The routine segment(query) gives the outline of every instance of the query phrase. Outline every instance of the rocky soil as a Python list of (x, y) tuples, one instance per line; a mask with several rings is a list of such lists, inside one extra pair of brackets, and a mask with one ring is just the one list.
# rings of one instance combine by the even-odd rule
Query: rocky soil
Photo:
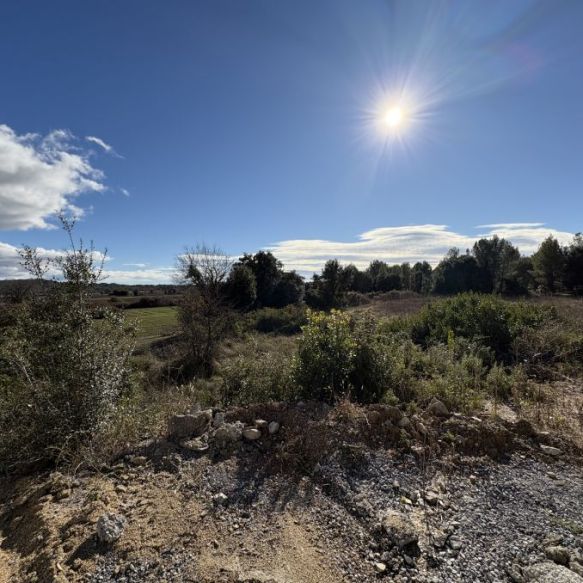
[(583, 582), (583, 473), (578, 450), (538, 431), (523, 421), (452, 415), (436, 402), (423, 415), (408, 417), (395, 407), (375, 406), (360, 409), (346, 404), (333, 409), (323, 405), (301, 404), (293, 406), (278, 405), (223, 411), (200, 411), (171, 419), (166, 439), (148, 440), (99, 473), (81, 472), (72, 477), (56, 473), (1, 482), (0, 547), (0, 583), (15, 582), (269, 582), (348, 582), (385, 581), (452, 582), (496, 581)]

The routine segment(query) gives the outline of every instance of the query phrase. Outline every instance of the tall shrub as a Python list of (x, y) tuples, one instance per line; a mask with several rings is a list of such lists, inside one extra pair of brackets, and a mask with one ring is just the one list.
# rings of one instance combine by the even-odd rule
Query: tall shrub
[[(125, 325), (122, 313), (106, 310), (95, 311), (89, 303), (90, 288), (100, 280), (104, 256), (94, 250), (74, 243), (72, 235), (73, 224), (63, 218), (63, 224), (70, 237), (71, 248), (55, 260), (43, 260), (35, 249), (25, 248), (22, 253), (23, 264), (41, 282), (17, 309), (14, 324), (7, 330), (0, 347), (0, 464), (8, 469), (35, 461), (59, 461), (72, 455), (106, 425), (115, 408), (117, 400), (129, 383), (129, 360), (133, 345), (133, 332)], [(46, 282), (45, 275), (50, 271), (60, 272), (60, 279)]]

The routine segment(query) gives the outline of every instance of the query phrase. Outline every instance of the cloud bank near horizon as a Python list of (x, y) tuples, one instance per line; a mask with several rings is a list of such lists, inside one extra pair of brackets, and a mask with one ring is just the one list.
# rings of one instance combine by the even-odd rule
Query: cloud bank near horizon
[[(112, 258), (108, 258), (102, 273), (104, 283), (137, 284), (170, 284), (174, 283), (173, 277), (176, 270), (172, 267), (150, 267), (145, 264), (123, 264), (124, 267), (135, 267), (135, 269), (119, 269), (107, 268)], [(21, 259), (18, 252), (19, 248), (9, 244), (0, 242), (0, 279), (27, 279), (31, 277), (21, 264)], [(37, 248), (41, 257), (53, 259), (62, 255), (63, 251), (51, 249)], [(55, 272), (48, 272), (48, 277), (54, 277), (59, 274)], [(103, 256), (100, 252), (95, 251), (98, 260)]]
[(532, 254), (543, 240), (550, 235), (558, 239), (561, 244), (568, 244), (573, 237), (573, 233), (558, 230), (547, 226), (543, 223), (500, 223), (477, 226), (474, 234), (465, 234), (457, 232), (444, 225), (431, 224), (377, 228), (360, 234), (355, 242), (347, 242), (313, 239), (283, 240), (266, 248), (279, 258), (288, 270), (293, 269), (305, 275), (310, 275), (320, 271), (327, 260), (336, 258), (343, 264), (352, 263), (360, 268), (365, 268), (372, 260), (383, 260), (390, 264), (409, 262), (426, 261), (435, 266), (452, 247), (456, 247), (463, 251), (471, 248), (476, 240), (484, 237), (488, 238), (497, 235), (509, 240), (520, 249), (521, 253), (528, 255)]
[[(335, 258), (344, 264), (352, 263), (363, 269), (374, 259), (384, 260), (390, 264), (408, 262), (427, 261), (433, 265), (437, 264), (451, 247), (456, 247), (463, 251), (470, 248), (477, 239), (497, 235), (512, 241), (524, 255), (532, 254), (547, 236), (552, 235), (563, 245), (570, 243), (574, 234), (548, 227), (543, 223), (500, 223), (477, 226), (475, 234), (464, 234), (456, 232), (444, 225), (420, 225), (377, 228), (360, 234), (355, 242), (343, 242), (317, 239), (287, 240), (265, 248), (273, 252), (284, 264), (287, 270), (294, 269), (306, 277), (320, 271), (327, 260)], [(108, 283), (132, 284), (174, 284), (175, 267), (171, 266), (156, 267), (145, 263), (124, 263), (122, 269), (108, 268), (103, 271)], [(0, 279), (23, 279), (29, 277), (21, 266), (17, 247), (0, 242)], [(41, 249), (41, 254), (48, 257), (58, 256), (61, 251)]]

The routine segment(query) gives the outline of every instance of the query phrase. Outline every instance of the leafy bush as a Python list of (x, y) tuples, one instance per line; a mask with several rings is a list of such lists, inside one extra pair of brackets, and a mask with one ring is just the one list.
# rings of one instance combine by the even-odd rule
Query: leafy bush
[(452, 298), (432, 303), (424, 307), (417, 317), (413, 318), (411, 324), (411, 335), (414, 341), (424, 346), (428, 346), (433, 343), (447, 343), (452, 339), (462, 338), (480, 344), (492, 350), (497, 360), (509, 363), (513, 358), (513, 341), (526, 329), (537, 328), (557, 317), (553, 307), (536, 305), (531, 303), (514, 303), (503, 301), (495, 296), (471, 293), (465, 293)]
[(369, 316), (365, 316), (352, 322), (352, 333), (355, 343), (354, 355), (351, 363), (352, 367), (349, 377), (352, 398), (361, 403), (377, 402), (383, 399), (388, 388), (394, 386), (398, 369), (396, 346), (392, 338), (383, 336), (378, 332), (376, 320)]
[(303, 332), (293, 366), (293, 375), (294, 379), (308, 397), (320, 400), (329, 401), (348, 392), (350, 383), (349, 377), (353, 370), (354, 366), (353, 362), (356, 355), (357, 343), (351, 332), (351, 319), (349, 315), (337, 310), (333, 310), (329, 313), (308, 311), (308, 324), (302, 328)]
[[(88, 300), (89, 290), (99, 277), (100, 269), (94, 263), (96, 253), (79, 245), (57, 260), (54, 265), (60, 267), (64, 280), (61, 284), (41, 286), (17, 309), (15, 323), (7, 329), (0, 347), (0, 465), (7, 469), (37, 461), (54, 462), (65, 460), (104, 428), (115, 409), (117, 401), (129, 383), (129, 360), (132, 348), (132, 331), (125, 323), (121, 314), (104, 309), (97, 320)], [(46, 266), (32, 248), (24, 251), (24, 263), (35, 276), (42, 277)], [(66, 230), (71, 234), (72, 224), (64, 222)]]
[[(454, 410), (472, 410), (486, 395), (497, 401), (509, 398), (516, 383), (524, 381), (522, 367), (506, 368), (495, 361), (493, 349), (479, 341), (480, 336), (470, 339), (449, 333), (444, 342), (435, 341), (424, 347), (413, 342), (409, 336), (411, 321), (395, 319), (380, 322), (369, 316), (352, 318), (348, 314), (332, 310), (330, 314), (308, 312), (308, 325), (304, 327), (297, 354), (293, 363), (293, 379), (301, 388), (303, 397), (331, 401), (348, 395), (360, 403), (399, 401), (427, 403), (432, 397), (437, 397)], [(522, 311), (512, 312), (519, 322), (531, 321), (532, 317), (522, 318)]]

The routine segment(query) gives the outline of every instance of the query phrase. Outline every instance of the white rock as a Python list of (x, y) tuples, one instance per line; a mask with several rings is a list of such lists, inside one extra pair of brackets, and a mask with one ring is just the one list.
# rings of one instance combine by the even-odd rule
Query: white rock
[(280, 423), (276, 421), (273, 421), (269, 423), (268, 430), (270, 435), (272, 435), (278, 432), (280, 428)]
[(228, 501), (228, 496), (221, 492), (212, 497), (212, 499), (215, 505), (226, 505)]
[(551, 446), (543, 445), (541, 443), (540, 447), (543, 453), (544, 453), (551, 456), (558, 456), (562, 453), (560, 449)]
[(251, 441), (258, 440), (261, 436), (261, 431), (258, 429), (254, 427), (248, 427), (244, 429), (243, 430), (243, 435), (246, 439)]
[(217, 428), (221, 426), (225, 423), (225, 416), (224, 412), (217, 412), (214, 416), (213, 423), (213, 427)]
[(209, 445), (205, 442), (198, 438), (190, 439), (181, 440), (180, 445), (184, 448), (196, 452), (200, 453), (205, 451), (209, 449)]
[(256, 420), (255, 421), (255, 427), (261, 430), (267, 429), (268, 427), (268, 421), (267, 421), (263, 419), (258, 419)]
[(374, 566), (377, 573), (383, 573), (385, 572), (387, 568), (385, 563), (380, 562), (376, 562)]
[(381, 518), (381, 525), (388, 537), (390, 542), (397, 546), (400, 550), (409, 545), (416, 545), (418, 541), (419, 537), (417, 528), (410, 518), (406, 514), (390, 509)]
[(526, 567), (523, 570), (523, 581), (541, 583), (583, 583), (583, 578), (578, 575), (574, 572), (563, 566), (561, 566), (549, 561)]

